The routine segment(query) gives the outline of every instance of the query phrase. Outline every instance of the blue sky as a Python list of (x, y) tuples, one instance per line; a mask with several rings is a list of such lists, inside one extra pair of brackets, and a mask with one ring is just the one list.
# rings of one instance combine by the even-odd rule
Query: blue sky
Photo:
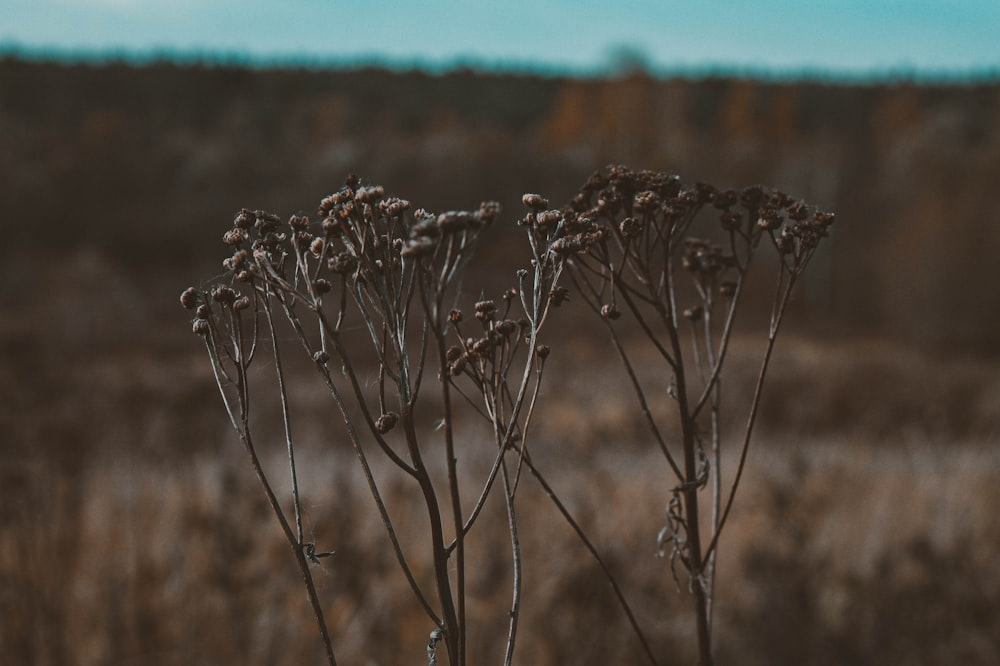
[(458, 58), (491, 66), (556, 68), (588, 72), (607, 66), (612, 50), (626, 46), (643, 53), (653, 65), (664, 68), (707, 67), (786, 71), (818, 69), (841, 74), (884, 72), (962, 73), (971, 70), (1000, 70), (1000, 0), (422, 0), (381, 2), (371, 0), (0, 0), (0, 46), (89, 53), (113, 51), (142, 54), (164, 51), (204, 54), (248, 55), (260, 59), (302, 59), (353, 61), (374, 58), (406, 65), (415, 62), (432, 67), (446, 65)]

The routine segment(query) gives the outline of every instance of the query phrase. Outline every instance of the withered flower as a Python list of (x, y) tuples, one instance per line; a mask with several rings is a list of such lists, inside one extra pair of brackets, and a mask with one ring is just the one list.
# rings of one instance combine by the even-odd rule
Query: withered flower
[(180, 297), (180, 301), (183, 307), (187, 309), (193, 309), (197, 307), (200, 299), (200, 294), (198, 290), (193, 287), (189, 287), (183, 291)]

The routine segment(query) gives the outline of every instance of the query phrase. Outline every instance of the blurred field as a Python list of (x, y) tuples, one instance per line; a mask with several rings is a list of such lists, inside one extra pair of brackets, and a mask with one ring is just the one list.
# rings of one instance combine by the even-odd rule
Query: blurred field
[[(175, 298), (183, 287), (221, 272), (219, 236), (240, 206), (265, 207), (284, 215), (311, 208), (353, 169), (426, 207), (469, 207), (484, 198), (502, 198), (513, 221), (522, 191), (541, 191), (560, 202), (593, 169), (610, 160), (678, 170), (687, 177), (776, 184), (838, 212), (843, 223), (791, 313), (789, 334), (780, 342), (745, 486), (722, 544), (717, 631), (719, 664), (1000, 664), (1000, 356), (995, 262), (1000, 225), (992, 192), (1000, 158), (1000, 87), (984, 85), (965, 88), (783, 86), (721, 81), (567, 81), (454, 74), (324, 73), (37, 65), (0, 61), (0, 207), (7, 211), (0, 250), (0, 660), (5, 664), (319, 664), (320, 646), (295, 567), (223, 413), (205, 356)], [(568, 307), (548, 332), (554, 351), (534, 446), (540, 464), (619, 574), (658, 653), (677, 656), (666, 663), (692, 663), (690, 629), (666, 562), (654, 556), (666, 498), (666, 465), (647, 447), (627, 382), (594, 335), (577, 335), (579, 313)], [(320, 548), (336, 551), (317, 576), (340, 658), (344, 664), (420, 663), (430, 629), (407, 591), (327, 402), (305, 382), (298, 391), (309, 527)], [(640, 663), (641, 654), (597, 569), (530, 479), (519, 498), (527, 568), (518, 662), (528, 664)], [(501, 652), (509, 559), (505, 531), (482, 531), (472, 558), (473, 663), (491, 663)], [(496, 269), (516, 248), (513, 234), (499, 230), (474, 277), (490, 289), (510, 279)], [(738, 401), (749, 389), (756, 356), (749, 336), (737, 344), (726, 395)], [(422, 522), (402, 483), (391, 485), (390, 508), (410, 539)], [(474, 476), (491, 458), (471, 441), (460, 456)], [(282, 480), (282, 442), (276, 434), (266, 442), (269, 468)]]
[[(996, 396), (1000, 386), (996, 365), (936, 364), (924, 357), (904, 356), (867, 365), (855, 362), (866, 347), (842, 345), (835, 353), (805, 341), (790, 340), (777, 365), (762, 432), (722, 551), (718, 625), (719, 657), (733, 663), (946, 663), (990, 664), (1000, 656), (1000, 568), (994, 555), (1000, 539)], [(149, 352), (93, 358), (56, 371), (22, 412), (2, 468), (5, 495), (0, 552), (2, 581), (0, 645), (14, 664), (318, 663), (319, 646), (293, 563), (213, 394), (205, 358), (186, 352), (159, 358)], [(638, 440), (644, 427), (631, 409), (629, 389), (610, 362), (576, 349), (572, 364), (559, 358), (543, 401), (536, 451), (540, 463), (621, 576), (660, 654), (688, 654), (690, 630), (666, 563), (655, 556), (655, 537), (664, 517), (666, 465)], [(392, 663), (420, 657), (429, 627), (403, 584), (344, 440), (338, 440), (323, 399), (307, 390), (298, 392), (312, 416), (301, 422), (308, 527), (320, 547), (335, 550), (318, 577), (344, 663)], [(534, 483), (520, 495), (527, 590), (519, 654), (530, 663), (638, 663), (641, 655), (596, 568)], [(471, 611), (484, 629), (472, 652), (483, 663), (503, 649), (496, 631), (506, 609), (507, 545), (501, 514), (499, 523), (474, 539)], [(391, 483), (390, 506), (405, 535), (422, 525), (409, 488)], [(462, 464), (481, 473), (490, 453), (472, 441), (462, 451)], [(276, 431), (267, 443), (270, 470), (282, 481), (282, 440)], [(968, 396), (957, 415), (939, 402), (959, 392)], [(877, 406), (881, 384), (899, 389)], [(581, 357), (589, 370), (577, 376)]]

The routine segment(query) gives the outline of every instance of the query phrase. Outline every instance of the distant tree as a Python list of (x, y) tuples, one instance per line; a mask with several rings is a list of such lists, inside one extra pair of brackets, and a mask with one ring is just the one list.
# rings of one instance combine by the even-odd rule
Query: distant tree
[(643, 47), (632, 44), (621, 43), (611, 46), (607, 51), (608, 72), (613, 76), (620, 77), (643, 76), (651, 76), (653, 66), (652, 59)]

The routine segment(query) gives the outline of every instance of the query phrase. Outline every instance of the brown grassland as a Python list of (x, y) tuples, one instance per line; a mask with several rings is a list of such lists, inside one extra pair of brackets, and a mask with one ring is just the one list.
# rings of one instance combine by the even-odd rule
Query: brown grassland
[[(598, 165), (622, 160), (740, 186), (756, 180), (782, 187), (839, 213), (831, 255), (817, 256), (816, 277), (800, 285), (775, 355), (745, 479), (720, 546), (716, 646), (718, 664), (1000, 664), (1000, 313), (994, 261), (1000, 251), (994, 189), (1000, 161), (1000, 87), (847, 87), (720, 81), (568, 81), (498, 76), (289, 72), (44, 65), (0, 60), (0, 209), (5, 210), (0, 266), (0, 663), (17, 665), (318, 664), (324, 652), (293, 560), (226, 419), (204, 350), (175, 297), (194, 278), (222, 273), (213, 246), (234, 212), (246, 204), (290, 214), (336, 189), (351, 169), (436, 206), (545, 190), (558, 200)], [(553, 350), (538, 408), (533, 448), (538, 463), (614, 569), (662, 663), (695, 663), (685, 580), (678, 589), (656, 546), (669, 494), (665, 465), (649, 444), (626, 377), (573, 296), (543, 336)], [(334, 552), (313, 570), (338, 656), (344, 664), (423, 663), (430, 626), (399, 571), (336, 413), (307, 363), (290, 365), (306, 523), (319, 548)], [(519, 496), (525, 593), (515, 664), (640, 664), (643, 653), (595, 564), (531, 478)], [(470, 663), (493, 663), (503, 654), (510, 560), (501, 502), (494, 502), (468, 555)], [(288, 497), (279, 409), (269, 402), (256, 413), (261, 452), (282, 499)], [(724, 391), (737, 403), (752, 391), (757, 358), (750, 334), (735, 340)], [(425, 519), (403, 488), (388, 484), (385, 496), (404, 544), (419, 541)], [(504, 287), (511, 277), (496, 272), (517, 245), (498, 231), (476, 266), (477, 284)], [(476, 479), (492, 462), (491, 448), (462, 445), (458, 463)], [(478, 424), (458, 422), (467, 444), (477, 442)], [(430, 573), (417, 551), (412, 564), (421, 577)], [(722, 463), (731, 474), (735, 453), (730, 446)]]

